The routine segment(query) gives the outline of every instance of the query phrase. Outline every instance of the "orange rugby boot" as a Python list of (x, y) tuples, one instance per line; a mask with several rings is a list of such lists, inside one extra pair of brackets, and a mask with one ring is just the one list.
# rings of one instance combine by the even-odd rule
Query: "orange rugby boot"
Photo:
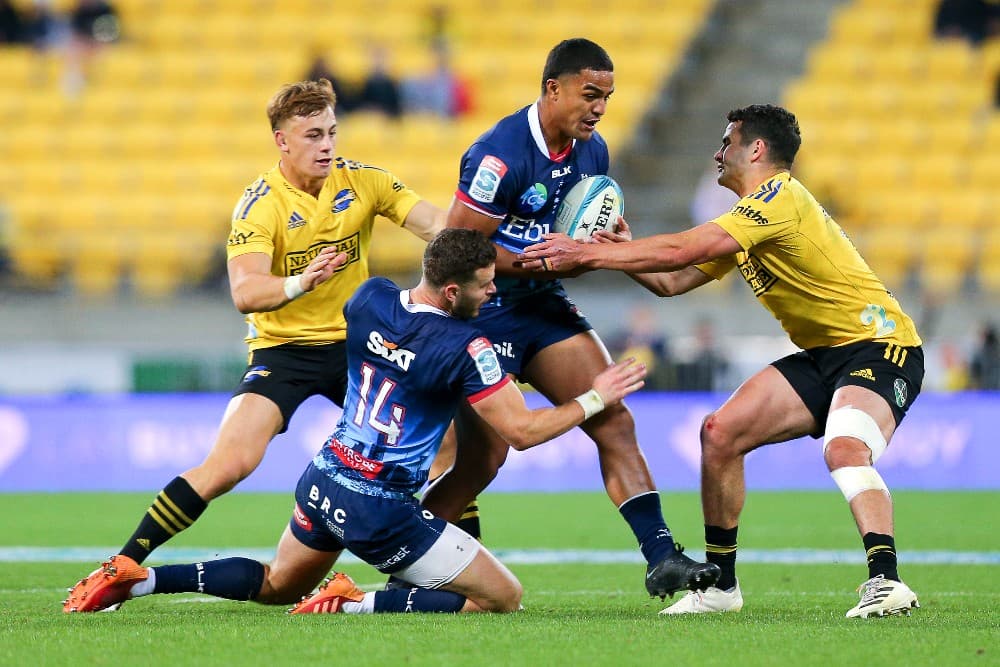
[(133, 585), (148, 578), (148, 569), (136, 563), (132, 558), (118, 554), (111, 558), (69, 590), (70, 594), (63, 604), (63, 611), (67, 613), (102, 611), (117, 605), (131, 597), (130, 592)]
[(324, 613), (335, 613), (340, 611), (343, 602), (348, 601), (359, 602), (363, 600), (365, 592), (358, 588), (353, 580), (347, 575), (343, 573), (335, 573), (333, 577), (327, 578), (313, 595), (305, 597), (288, 611), (291, 614)]

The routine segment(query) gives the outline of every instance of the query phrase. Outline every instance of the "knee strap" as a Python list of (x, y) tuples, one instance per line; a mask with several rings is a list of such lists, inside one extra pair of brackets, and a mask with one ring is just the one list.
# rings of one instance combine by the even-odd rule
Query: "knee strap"
[(880, 490), (889, 495), (889, 491), (884, 481), (877, 471), (871, 466), (849, 466), (836, 469), (831, 472), (832, 477), (848, 502), (862, 492), (870, 490)]
[(824, 439), (824, 454), (831, 440), (837, 437), (851, 437), (861, 440), (872, 452), (872, 464), (877, 461), (887, 447), (887, 442), (875, 420), (867, 412), (851, 407), (841, 407), (829, 413), (826, 424)]

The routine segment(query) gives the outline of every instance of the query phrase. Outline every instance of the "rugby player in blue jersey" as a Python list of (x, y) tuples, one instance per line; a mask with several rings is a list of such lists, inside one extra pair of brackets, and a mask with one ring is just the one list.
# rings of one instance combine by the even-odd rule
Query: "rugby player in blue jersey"
[[(556, 405), (586, 391), (611, 360), (604, 344), (568, 298), (559, 280), (580, 272), (539, 274), (516, 266), (517, 254), (549, 232), (562, 197), (583, 177), (608, 173), (609, 149), (595, 128), (605, 113), (614, 89), (613, 63), (604, 49), (592, 41), (579, 38), (562, 41), (549, 52), (541, 78), (541, 94), (537, 101), (504, 118), (477, 139), (463, 156), (458, 188), (448, 216), (448, 227), (476, 229), (489, 236), (498, 249), (496, 292), (482, 308), (476, 324), (495, 345), (505, 374), (529, 383)], [(581, 427), (596, 444), (606, 492), (634, 533), (648, 565), (645, 582), (649, 595), (663, 597), (679, 590), (698, 590), (714, 584), (720, 574), (717, 565), (695, 562), (681, 552), (663, 518), (659, 495), (636, 437), (632, 415), (626, 406), (619, 404), (586, 421)], [(461, 409), (456, 424), (460, 438), (453, 468), (425, 494), (424, 505), (439, 515), (456, 520), (470, 501), (487, 486), (505, 460), (509, 442), (469, 410)], [(490, 457), (462, 455), (463, 444), (490, 451)], [(440, 461), (434, 472), (447, 467)]]
[(442, 437), (460, 404), (467, 404), (515, 448), (523, 449), (542, 443), (601, 413), (643, 385), (646, 369), (632, 360), (606, 365), (583, 392), (555, 407), (529, 410), (519, 389), (502, 370), (492, 344), (470, 320), (494, 294), (495, 247), (484, 235), (472, 230), (445, 229), (428, 245), (424, 256), (422, 281), (414, 289), (402, 290), (384, 277), (365, 281), (346, 305), (348, 388), (343, 417), (298, 483), (294, 513), (269, 566), (248, 558), (229, 558), (192, 564), (146, 568), (122, 556), (113, 556), (105, 569), (92, 574), (86, 611), (98, 611), (134, 597), (157, 593), (199, 592), (225, 598), (273, 604), (290, 604), (315, 589), (345, 548), (384, 573), (406, 582), (412, 587), (364, 593), (345, 574), (337, 573), (291, 609), (292, 613), (459, 612), (508, 612), (520, 609), (522, 588), (515, 576), (472, 536), (422, 507), (413, 495), (423, 486)]

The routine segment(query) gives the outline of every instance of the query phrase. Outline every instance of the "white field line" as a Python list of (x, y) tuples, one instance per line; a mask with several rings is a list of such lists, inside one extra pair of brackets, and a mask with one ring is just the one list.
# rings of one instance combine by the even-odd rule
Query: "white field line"
[[(644, 563), (638, 550), (560, 550), (538, 549), (521, 550), (499, 549), (492, 552), (507, 565), (609, 564)], [(849, 550), (784, 549), (741, 549), (738, 553), (738, 563), (791, 564), (865, 564), (865, 553), (860, 548)], [(0, 547), (0, 562), (71, 562), (96, 563), (116, 552), (114, 547), (12, 547)], [(214, 559), (240, 556), (268, 562), (275, 556), (272, 548), (229, 548), (223, 549), (162, 547), (155, 552), (148, 564), (196, 562)], [(1000, 565), (1000, 551), (908, 551), (904, 550), (899, 553), (900, 565), (919, 564), (959, 564)], [(352, 564), (360, 562), (355, 556), (345, 553), (338, 562)]]

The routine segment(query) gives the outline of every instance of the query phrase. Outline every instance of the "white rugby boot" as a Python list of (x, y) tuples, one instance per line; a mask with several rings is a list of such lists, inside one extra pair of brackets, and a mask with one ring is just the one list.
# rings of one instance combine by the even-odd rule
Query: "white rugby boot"
[(919, 608), (919, 604), (916, 594), (904, 583), (897, 581), (886, 579), (881, 574), (871, 578), (859, 586), (857, 590), (860, 595), (860, 602), (846, 613), (847, 618), (894, 615), (903, 614), (909, 616), (911, 608)]
[(682, 598), (673, 604), (658, 613), (662, 615), (696, 614), (701, 613), (739, 612), (742, 608), (743, 600), (738, 581), (732, 589), (724, 590), (712, 586), (703, 591), (690, 591)]

